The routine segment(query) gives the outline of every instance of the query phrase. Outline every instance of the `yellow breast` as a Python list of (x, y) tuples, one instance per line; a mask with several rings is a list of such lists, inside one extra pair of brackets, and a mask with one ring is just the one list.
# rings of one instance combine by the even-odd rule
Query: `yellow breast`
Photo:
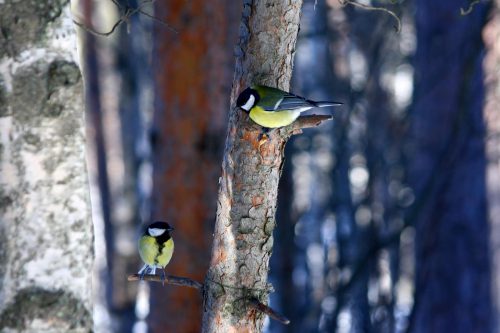
[(255, 105), (250, 111), (249, 115), (252, 120), (256, 123), (264, 127), (269, 128), (274, 128), (286, 126), (290, 124), (297, 119), (300, 114), (300, 111), (286, 111), (270, 112), (263, 109)]
[(157, 264), (157, 266), (164, 267), (169, 263), (172, 257), (174, 249), (174, 243), (172, 238), (171, 238), (166, 242), (165, 243), (161, 253), (157, 258), (156, 260)]
[(139, 253), (141, 258), (143, 262), (151, 266), (155, 265), (159, 267), (164, 267), (168, 264), (171, 259), (174, 249), (174, 243), (172, 239), (169, 239), (164, 245), (160, 254), (159, 247), (157, 243), (155, 238), (150, 236), (143, 236), (139, 241)]
[(155, 263), (155, 259), (159, 254), (159, 247), (154, 237), (148, 236), (144, 236), (140, 238), (139, 243), (139, 252), (140, 256), (144, 263), (148, 264), (149, 265), (154, 265)]

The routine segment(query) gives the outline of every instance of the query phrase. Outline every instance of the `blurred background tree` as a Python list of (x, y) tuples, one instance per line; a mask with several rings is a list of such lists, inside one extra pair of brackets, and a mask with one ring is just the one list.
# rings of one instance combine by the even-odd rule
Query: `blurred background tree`
[(458, 332), (492, 332), (492, 314), (491, 275), (488, 238), (485, 142), (485, 123), (482, 110), (484, 103), (484, 76), (483, 72), (484, 46), (481, 33), (487, 21), (488, 6), (477, 6), (467, 16), (451, 15), (458, 4), (454, 1), (417, 1), (416, 8), (417, 51), (415, 55), (416, 88), (411, 119), (412, 127), (409, 176), (419, 207), (414, 223), (416, 228), (415, 249), (416, 257), (415, 298), (410, 324), (410, 331), (419, 332), (453, 331)]
[[(402, 25), (384, 11), (367, 9), (343, 0), (304, 0), (291, 91), (312, 99), (332, 99), (344, 102), (344, 106), (335, 110), (333, 121), (293, 138), (286, 147), (286, 159), (279, 189), (277, 223), (270, 278), (276, 292), (271, 295), (271, 305), (291, 319), (289, 327), (272, 321), (265, 325), (266, 332), (495, 332), (499, 326), (498, 293), (500, 261), (498, 231), (499, 181), (498, 126), (498, 37), (500, 33), (497, 2), (477, 2), (465, 16), (471, 1), (359, 1), (364, 5), (381, 6), (394, 12)], [(126, 283), (126, 275), (139, 268), (135, 245), (136, 227), (155, 218), (171, 221), (175, 228), (176, 252), (167, 273), (202, 279), (208, 265), (215, 211), (217, 182), (229, 107), (229, 93), (242, 3), (234, 1), (211, 2), (179, 0), (154, 4), (125, 1), (93, 2), (89, 2), (89, 25), (100, 31), (108, 31), (128, 8), (140, 7), (156, 19), (137, 13), (107, 38), (97, 36), (88, 47), (87, 59), (96, 61), (85, 76), (94, 78), (96, 104), (89, 109), (88, 123), (91, 131), (100, 131), (91, 153), (95, 184), (93, 196), (99, 278), (96, 311), (96, 332), (138, 332), (198, 332), (201, 318), (201, 299), (191, 291), (168, 286)]]
[[(189, 1), (177, 0), (165, 2), (158, 2), (155, 7), (155, 15), (177, 29), (177, 34), (160, 26), (155, 30), (153, 58), (155, 85), (155, 104), (150, 138), (152, 146), (153, 186), (150, 220), (170, 220), (179, 232), (174, 232), (175, 255), (168, 267), (168, 272), (202, 281), (208, 268), (216, 205), (217, 188), (227, 123), (228, 97), (231, 86), (233, 69), (232, 52), (241, 10), (239, 4), (231, 0), (206, 1), (202, 0)], [(165, 288), (158, 284), (151, 286), (150, 315), (147, 322), (152, 332), (201, 332), (202, 303), (198, 291), (181, 288)]]

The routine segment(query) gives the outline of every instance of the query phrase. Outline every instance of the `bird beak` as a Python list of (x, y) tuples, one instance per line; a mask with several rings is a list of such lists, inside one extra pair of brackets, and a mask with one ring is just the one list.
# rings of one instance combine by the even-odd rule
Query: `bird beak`
[(168, 230), (169, 231), (174, 231), (175, 229), (174, 228), (170, 226)]

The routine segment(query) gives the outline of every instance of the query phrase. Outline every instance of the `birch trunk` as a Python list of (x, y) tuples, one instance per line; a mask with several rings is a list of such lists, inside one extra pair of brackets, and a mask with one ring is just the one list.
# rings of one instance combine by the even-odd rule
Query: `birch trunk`
[(292, 69), (293, 56), (299, 25), (299, 19), (302, 0), (292, 0), (287, 2), (275, 0), (244, 0), (239, 42), (235, 49), (237, 58), (232, 92), (230, 116), (219, 187), (217, 213), (211, 262), (205, 280), (203, 332), (261, 332), (264, 316), (249, 307), (248, 299), (254, 297), (265, 303), (271, 288), (267, 281), (270, 255), (272, 251), (278, 184), (282, 169), (284, 146), (290, 134), (288, 129), (274, 130), (265, 144), (259, 147), (258, 139), (260, 128), (252, 123), (235, 105), (236, 98), (243, 89), (252, 84), (263, 84), (288, 90)]
[(84, 150), (83, 87), (79, 68), (75, 61), (76, 49), (75, 31), (70, 16), (69, 1), (17, 1), (7, 0), (0, 2), (0, 20), (1, 24), (0, 45), (0, 205), (2, 217), (0, 221), (0, 332), (88, 332), (92, 330), (92, 317), (90, 287), (92, 267), (92, 237)]

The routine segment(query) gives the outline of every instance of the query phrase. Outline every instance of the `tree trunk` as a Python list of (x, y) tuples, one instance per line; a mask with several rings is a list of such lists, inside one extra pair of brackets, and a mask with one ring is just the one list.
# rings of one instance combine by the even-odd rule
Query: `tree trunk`
[(0, 225), (0, 331), (33, 332), (90, 332), (92, 328), (91, 280), (93, 251), (93, 242), (84, 151), (83, 84), (78, 66), (75, 62), (76, 36), (70, 16), (69, 3), (52, 1), (22, 2), (6, 0), (0, 3), (0, 20), (2, 24), (0, 39), (0, 120), (1, 133), (0, 178), (0, 198), (2, 218)]
[(491, 17), (483, 33), (483, 37), (485, 42), (487, 51), (484, 64), (486, 94), (483, 115), (486, 125), (486, 155), (487, 161), (486, 178), (486, 182), (488, 197), (488, 213), (490, 233), (490, 244), (492, 271), (492, 296), (494, 308), (493, 317), (495, 318), (493, 329), (494, 332), (500, 332), (500, 113), (498, 107), (500, 104), (500, 45), (498, 41), (500, 40), (500, 1), (496, 0), (494, 4)]
[(259, 146), (260, 127), (253, 124), (245, 114), (235, 107), (235, 100), (243, 89), (252, 84), (264, 84), (288, 90), (292, 70), (293, 54), (299, 26), (301, 0), (286, 2), (274, 0), (245, 0), (240, 28), (240, 38), (235, 50), (237, 57), (231, 100), (231, 109), (218, 196), (217, 213), (210, 267), (205, 279), (203, 332), (261, 332), (264, 316), (249, 307), (248, 299), (253, 297), (265, 303), (271, 287), (267, 282), (270, 255), (272, 251), (278, 184), (282, 168), (284, 146), (290, 134), (290, 129), (274, 130), (263, 145)]
[(417, 4), (417, 51), (415, 59), (417, 76), (413, 130), (415, 140), (415, 149), (412, 161), (411, 180), (417, 196), (423, 200), (416, 224), (416, 296), (410, 332), (491, 332), (491, 311), (490, 274), (486, 201), (485, 170), (486, 166), (484, 140), (485, 131), (482, 110), (482, 102), (484, 97), (482, 64), (484, 47), (481, 41), (481, 33), (486, 20), (486, 6), (477, 5), (469, 15), (459, 16), (460, 4), (452, 0), (435, 1), (431, 0), (419, 0)]
[[(211, 237), (213, 230), (213, 217), (216, 211), (217, 179), (219, 175), (224, 136), (227, 120), (227, 108), (233, 62), (232, 51), (236, 37), (239, 7), (235, 0), (218, 0), (208, 3), (204, 0), (156, 2), (156, 15), (178, 30), (178, 35), (159, 24), (155, 38), (155, 58), (158, 59), (156, 81), (156, 104), (152, 134), (153, 162), (154, 173), (151, 220), (167, 220), (177, 229), (173, 235), (175, 242), (175, 254), (167, 268), (168, 272), (202, 281), (208, 267)], [(198, 291), (181, 288), (164, 288), (158, 284), (152, 284), (152, 288), (148, 321), (151, 332), (200, 332), (202, 305)]]

